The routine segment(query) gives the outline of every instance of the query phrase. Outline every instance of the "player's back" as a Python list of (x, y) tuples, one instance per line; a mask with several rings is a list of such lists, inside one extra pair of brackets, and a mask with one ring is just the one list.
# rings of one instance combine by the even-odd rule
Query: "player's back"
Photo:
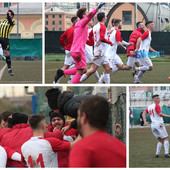
[(39, 137), (32, 137), (32, 138), (23, 144), (21, 148), (22, 155), (23, 155), (28, 166), (29, 167), (58, 167), (58, 162), (57, 153), (56, 153), (52, 150), (52, 146), (51, 145), (48, 141), (43, 138)]

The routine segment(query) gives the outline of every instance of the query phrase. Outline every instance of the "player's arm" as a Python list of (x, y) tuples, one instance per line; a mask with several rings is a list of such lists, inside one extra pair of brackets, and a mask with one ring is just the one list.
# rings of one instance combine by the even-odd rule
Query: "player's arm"
[(123, 45), (129, 47), (127, 46), (132, 46), (133, 44), (134, 43), (129, 43), (123, 40), (122, 43)]
[(142, 43), (142, 39), (143, 38), (139, 37), (136, 44), (136, 48), (135, 51), (138, 51), (140, 47), (141, 41)]
[(158, 51), (154, 50), (150, 45), (149, 50), (152, 52), (156, 52)]
[(122, 43), (123, 39), (122, 41), (121, 32), (118, 30), (116, 30), (116, 35), (115, 36), (118, 46), (119, 46), (125, 50), (126, 50), (126, 48)]
[(157, 113), (157, 115), (158, 113), (160, 117), (163, 117), (170, 118), (170, 115), (166, 115), (162, 113), (160, 105), (156, 104), (155, 109), (155, 110)]
[(148, 110), (147, 109), (142, 113), (142, 117), (144, 122), (144, 126), (147, 126), (146, 118), (146, 114), (148, 114)]
[(11, 19), (11, 11), (10, 13), (8, 9), (7, 16), (8, 21), (12, 27), (14, 24), (12, 20)]
[(111, 45), (112, 46), (115, 44), (109, 40), (105, 39), (106, 27), (102, 24), (101, 23), (100, 32), (100, 41)]
[(158, 116), (163, 117), (170, 118), (170, 115), (163, 114), (162, 112), (158, 114), (160, 115)]
[(140, 47), (141, 42), (147, 38), (148, 38), (149, 34), (149, 33), (148, 29), (142, 36), (138, 38), (136, 46), (136, 50), (134, 51), (138, 51)]
[(125, 50), (126, 50), (126, 47), (121, 43), (123, 42), (118, 41), (117, 44), (122, 48)]
[(99, 6), (88, 14), (87, 17), (85, 17), (82, 21), (82, 27), (85, 27), (88, 23), (94, 16), (100, 8), (102, 8), (103, 5), (105, 5), (105, 3), (100, 3)]

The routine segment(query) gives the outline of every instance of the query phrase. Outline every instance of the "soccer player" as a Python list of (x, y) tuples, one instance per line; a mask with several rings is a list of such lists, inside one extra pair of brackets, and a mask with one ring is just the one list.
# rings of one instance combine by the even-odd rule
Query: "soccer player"
[(155, 158), (158, 158), (161, 150), (162, 144), (164, 144), (165, 153), (165, 157), (170, 158), (169, 151), (169, 147), (168, 134), (165, 127), (163, 119), (163, 117), (170, 117), (170, 115), (166, 115), (162, 113), (161, 108), (159, 104), (160, 102), (160, 98), (158, 94), (156, 94), (152, 96), (153, 102), (153, 104), (149, 105), (147, 109), (143, 112), (142, 117), (143, 115), (144, 126), (147, 126), (146, 117), (145, 115), (149, 113), (149, 114), (151, 121), (151, 127), (153, 135), (158, 139), (158, 143), (157, 145)]
[[(106, 56), (109, 60), (110, 67), (111, 71), (109, 72), (111, 72), (109, 76), (107, 77), (109, 77), (109, 81), (105, 83), (109, 84), (108, 83), (110, 84), (110, 75), (111, 75), (117, 71), (123, 68), (124, 67), (123, 63), (121, 59), (117, 54), (117, 47), (118, 45), (124, 49), (125, 51), (126, 49), (126, 48), (122, 43), (122, 42), (126, 43), (126, 46), (128, 46), (132, 45), (132, 43), (128, 43), (124, 41), (123, 40), (121, 36), (121, 32), (118, 30), (121, 29), (122, 25), (122, 21), (119, 19), (114, 19), (114, 27), (113, 31), (109, 37), (109, 40), (115, 45), (111, 46), (109, 45), (106, 51)], [(102, 83), (104, 80), (104, 75), (102, 74), (100, 78), (98, 83)]]
[(75, 69), (67, 70), (67, 72), (65, 72), (62, 70), (57, 70), (57, 73), (55, 77), (55, 82), (57, 82), (59, 78), (65, 74), (69, 74), (71, 75), (75, 74), (74, 78), (72, 80), (72, 84), (76, 84), (80, 82), (80, 79), (86, 68), (87, 63), (86, 62), (85, 49), (85, 45), (87, 40), (88, 32), (88, 25), (87, 27), (88, 22), (92, 19), (97, 12), (105, 3), (101, 3), (98, 7), (88, 14), (88, 12), (86, 8), (81, 8), (77, 11), (77, 15), (80, 19), (76, 24), (75, 26), (74, 33), (73, 41), (70, 52), (75, 62), (76, 67)]
[(82, 103), (79, 108), (78, 113), (78, 120), (77, 118), (78, 128), (79, 132), (82, 137), (80, 141), (76, 143), (70, 152), (69, 161), (69, 167), (73, 168), (77, 167), (81, 167), (85, 168), (89, 167), (93, 168), (98, 167), (126, 167), (126, 148), (124, 144), (123, 143), (106, 132), (106, 128), (109, 116), (109, 104), (106, 99), (100, 96), (88, 96)]
[(62, 141), (58, 139), (54, 138), (44, 138), (45, 132), (46, 132), (48, 127), (46, 123), (46, 121), (43, 115), (39, 114), (35, 114), (37, 115), (32, 115), (29, 120), (29, 123), (33, 131), (33, 137), (22, 145), (21, 150), (23, 156), (25, 160), (28, 167), (50, 167), (57, 168), (58, 166), (58, 161), (57, 152), (60, 151), (65, 151), (69, 152), (69, 151), (73, 145), (76, 141), (71, 143), (70, 142)]
[[(78, 17), (72, 17), (71, 20), (72, 24), (73, 23), (72, 27), (71, 27), (64, 32), (60, 37), (60, 44), (65, 50), (65, 54), (66, 54), (63, 68), (61, 69), (64, 70), (65, 70), (69, 68), (74, 62), (74, 61), (70, 53), (71, 46), (73, 41), (74, 28), (77, 21), (78, 21)], [(59, 83), (60, 79), (56, 82)], [(67, 42), (67, 43), (65, 42), (66, 40)]]
[(82, 81), (81, 82), (85, 80), (97, 70), (100, 65), (102, 65), (104, 68), (105, 69), (104, 74), (104, 78), (107, 84), (108, 83), (110, 82), (109, 76), (110, 70), (109, 62), (106, 56), (105, 55), (106, 48), (105, 46), (106, 44), (110, 44), (112, 47), (114, 43), (110, 42), (112, 41), (107, 40), (107, 33), (105, 25), (104, 25), (107, 19), (104, 12), (101, 12), (97, 14), (97, 18), (99, 22), (99, 23), (94, 26), (93, 28), (93, 32), (89, 33), (92, 35), (89, 35), (94, 37), (94, 57), (93, 62), (90, 69), (89, 68), (85, 74), (83, 74), (83, 75), (80, 81)]
[(153, 65), (149, 57), (148, 58), (148, 53), (149, 51), (156, 52), (150, 45), (151, 43), (151, 34), (154, 29), (155, 26), (154, 25), (153, 21), (147, 21), (145, 25), (147, 27), (147, 31), (145, 31), (145, 32), (142, 36), (138, 38), (135, 51), (136, 51), (137, 54), (139, 58), (139, 63), (143, 66), (137, 67), (135, 67), (135, 71), (139, 71), (138, 76), (135, 77), (135, 81), (139, 81), (140, 83), (140, 80), (144, 74), (146, 70), (147, 71), (151, 71), (153, 69)]
[[(129, 43), (132, 43), (132, 46), (128, 46), (127, 49), (127, 58), (128, 56), (127, 66), (125, 66), (121, 69), (124, 70), (131, 70), (131, 67), (132, 69), (135, 63), (138, 68), (140, 65), (138, 59), (137, 59), (135, 54), (136, 44), (139, 37), (141, 37), (144, 31), (145, 27), (143, 23), (141, 22), (137, 22), (136, 25), (137, 29), (132, 32), (130, 36)], [(134, 79), (136, 79), (138, 73), (137, 71), (135, 76), (134, 72), (133, 70), (132, 74), (133, 72)], [(138, 83), (138, 81), (134, 81), (134, 83)]]
[(0, 42), (6, 58), (6, 62), (8, 67), (8, 73), (12, 76), (15, 74), (12, 72), (11, 65), (11, 60), (9, 52), (9, 47), (10, 49), (9, 42), (9, 37), (10, 33), (13, 28), (15, 24), (15, 22), (13, 20), (14, 16), (14, 12), (8, 8), (7, 9), (7, 16), (6, 18), (1, 20), (0, 23)]

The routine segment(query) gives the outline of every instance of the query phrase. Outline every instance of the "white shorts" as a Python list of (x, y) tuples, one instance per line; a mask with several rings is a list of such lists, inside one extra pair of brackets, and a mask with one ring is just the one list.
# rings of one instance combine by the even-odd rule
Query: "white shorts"
[(119, 64), (123, 65), (123, 63), (120, 57), (116, 54), (116, 55), (114, 59), (109, 59), (109, 64), (112, 69), (115, 67), (117, 67), (116, 64)]
[(128, 58), (127, 65), (131, 67), (134, 67), (132, 66), (136, 63), (134, 62), (140, 62), (138, 61), (140, 60), (135, 57), (128, 56)]
[(7, 159), (7, 155), (5, 149), (4, 148), (0, 146), (0, 168), (5, 168), (6, 166)]
[(88, 53), (84, 53), (86, 54), (86, 62), (88, 63), (92, 63), (93, 62), (93, 58), (94, 58), (93, 54)]
[(145, 58), (140, 58), (139, 61), (140, 65), (146, 66), (150, 66), (148, 67), (153, 66), (152, 62), (149, 57), (143, 57)]
[(164, 138), (168, 137), (168, 134), (165, 127), (164, 123), (151, 123), (151, 127), (153, 135), (158, 139), (159, 138)]
[(3, 50), (1, 44), (0, 45), (0, 55), (3, 55)]
[(73, 64), (74, 62), (74, 60), (72, 56), (71, 55), (70, 51), (66, 50), (65, 51), (65, 55), (66, 53), (64, 64), (69, 65), (69, 66)]

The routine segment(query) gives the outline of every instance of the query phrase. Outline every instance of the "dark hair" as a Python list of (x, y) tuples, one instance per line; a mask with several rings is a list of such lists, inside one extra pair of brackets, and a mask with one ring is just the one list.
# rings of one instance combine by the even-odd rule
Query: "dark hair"
[(143, 22), (140, 21), (136, 23), (136, 27), (137, 27)]
[(74, 23), (74, 21), (76, 21), (78, 17), (76, 16), (71, 18), (71, 22)]
[(40, 127), (40, 122), (43, 120), (45, 120), (45, 117), (41, 114), (34, 114), (36, 115), (32, 115), (29, 119), (29, 123), (32, 129), (35, 130), (40, 128), (39, 125)]
[(97, 18), (100, 23), (103, 19), (104, 17), (105, 19), (105, 13), (103, 12), (101, 12), (97, 14)]
[(83, 15), (84, 15), (87, 9), (86, 7), (81, 7), (83, 8), (79, 8), (77, 12), (77, 16), (81, 19), (83, 19)]
[(12, 13), (11, 14), (14, 18), (14, 12), (11, 10), (7, 11)]
[(2, 121), (2, 115), (0, 113), (0, 125)]
[(116, 25), (120, 23), (122, 21), (119, 19), (115, 19), (114, 21), (114, 25)]
[(61, 114), (56, 112), (50, 111), (49, 114), (50, 118), (50, 122), (52, 122), (52, 120), (54, 117), (58, 117), (62, 119), (65, 125), (65, 119), (64, 115)]
[(153, 23), (153, 21), (147, 21), (145, 24), (146, 28), (149, 24)]
[(113, 27), (115, 19), (114, 17), (111, 21)]
[(160, 97), (158, 96), (160, 95), (156, 94), (152, 96), (152, 100), (153, 99), (156, 97)]
[(92, 127), (95, 127), (101, 130), (105, 130), (106, 128), (109, 116), (109, 104), (105, 98), (100, 96), (90, 96), (86, 98), (82, 101), (82, 102), (79, 108), (80, 112), (80, 117), (82, 113), (85, 113), (87, 118), (87, 120)]
[(2, 120), (6, 122), (8, 122), (8, 119), (11, 114), (12, 116), (12, 112), (6, 111), (1, 114), (2, 116)]

